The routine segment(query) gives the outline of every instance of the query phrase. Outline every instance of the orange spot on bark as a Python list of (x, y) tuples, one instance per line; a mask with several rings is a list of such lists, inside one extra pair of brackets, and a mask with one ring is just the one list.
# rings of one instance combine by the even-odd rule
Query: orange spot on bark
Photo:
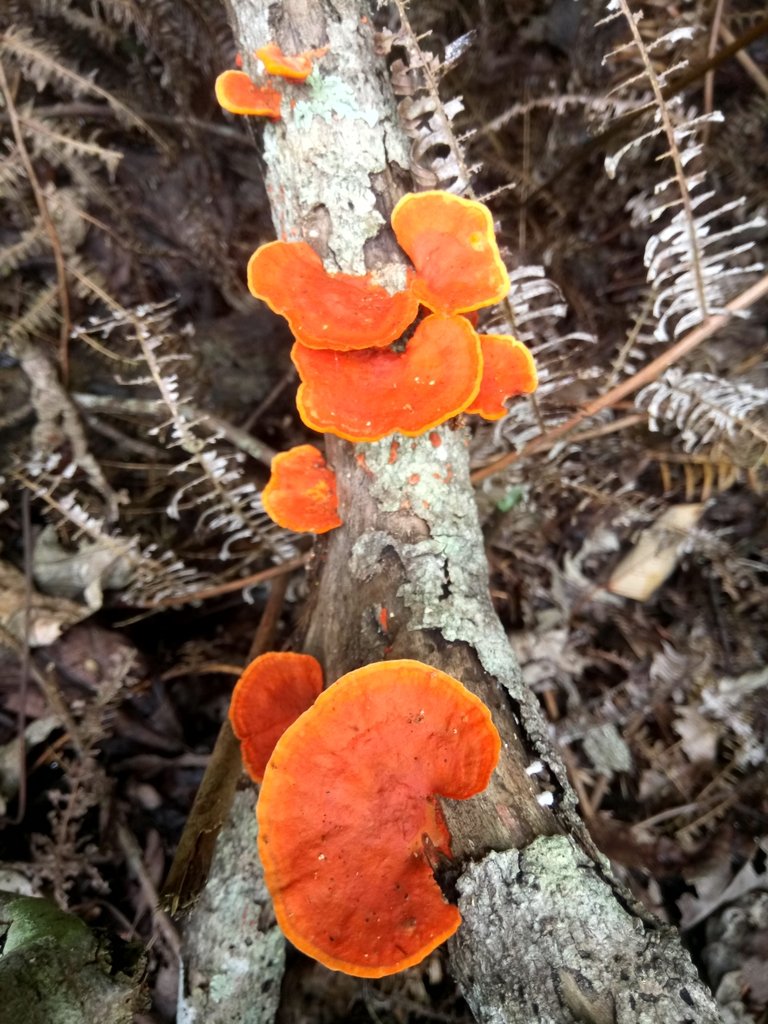
[(368, 465), (364, 454), (361, 453), (356, 456), (356, 461), (361, 470), (367, 475), (372, 478), (375, 475)]

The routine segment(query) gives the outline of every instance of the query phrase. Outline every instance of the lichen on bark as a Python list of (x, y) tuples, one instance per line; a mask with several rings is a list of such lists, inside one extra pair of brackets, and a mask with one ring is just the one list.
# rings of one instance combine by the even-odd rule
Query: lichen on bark
[[(615, 891), (593, 869), (592, 863), (567, 836), (539, 837), (524, 850), (489, 854), (483, 861), (469, 866), (459, 881), (459, 905), (464, 923), (451, 942), (451, 958), (465, 979), (464, 995), (478, 1020), (516, 1024), (559, 1024), (570, 1019), (593, 1024), (715, 1024), (720, 1018), (714, 1001), (702, 985), (688, 954), (682, 949), (671, 928), (650, 931), (617, 900)], [(479, 944), (487, 953), (479, 962), (473, 951)]]
[(396, 129), (396, 112), (390, 94), (388, 102), (382, 102), (384, 65), (372, 58), (372, 24), (353, 0), (341, 0), (333, 5), (305, 5), (292, 0), (282, 4), (249, 2), (231, 4), (244, 52), (250, 54), (267, 40), (289, 35), (286, 53), (327, 46), (306, 83), (281, 85), (291, 115), (264, 129), (265, 177), (278, 237), (310, 241), (325, 260), (328, 269), (354, 273), (366, 272), (366, 243), (377, 236), (387, 223), (371, 181), (390, 174), (393, 164), (399, 164), (404, 174), (408, 164), (408, 147), (402, 133)]
[(271, 1024), (277, 1011), (285, 954), (285, 942), (275, 922), (257, 851), (257, 826), (255, 814), (255, 791), (251, 788), (236, 794), (228, 824), (221, 832), (205, 889), (185, 922), (182, 953), (187, 991), (180, 994), (179, 1024)]

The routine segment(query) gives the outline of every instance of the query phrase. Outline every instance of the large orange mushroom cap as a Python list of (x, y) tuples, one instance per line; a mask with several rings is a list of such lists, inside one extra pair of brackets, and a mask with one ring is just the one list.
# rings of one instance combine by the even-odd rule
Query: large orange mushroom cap
[(537, 372), (532, 353), (522, 342), (510, 335), (479, 335), (483, 359), (483, 373), (479, 392), (466, 411), (477, 414), (488, 420), (498, 420), (508, 413), (504, 399), (535, 392), (538, 382)]
[(486, 788), (500, 751), (500, 741), (487, 707), (454, 678), (417, 661), (399, 660), (368, 665), (339, 678), (280, 738), (266, 769), (258, 804), (259, 852), (281, 930), (298, 948), (331, 968), (362, 977), (384, 977), (417, 963), (457, 930), (461, 919), (458, 909), (444, 900), (425, 854), (425, 836), (442, 852), (450, 854), (450, 838), (435, 796), (464, 799)]
[(323, 688), (322, 668), (315, 658), (308, 655), (288, 652), (268, 652), (253, 660), (246, 668), (236, 683), (231, 700), (229, 715), (234, 733), (241, 743), (241, 756), (247, 772), (254, 781), (260, 782), (275, 744), (286, 729), (311, 705)]
[(252, 294), (266, 302), (272, 310), (286, 318), (296, 339), (309, 348), (346, 351), (388, 346), (401, 336), (414, 319), (418, 310), (418, 301), (409, 289), (391, 294), (368, 275), (332, 274), (326, 271), (320, 258), (307, 243), (275, 241), (261, 246), (250, 258), (247, 271), (248, 287)]
[(447, 420), (465, 409), (475, 397), (480, 385), (482, 363), (478, 336), (465, 318), (430, 315), (421, 322), (408, 342), (405, 352), (377, 349), (354, 352), (335, 352), (309, 349), (297, 343), (290, 354), (302, 380), (297, 397), (297, 405), (302, 421), (313, 430), (330, 433), (352, 441), (374, 441), (394, 432), (416, 436)]
[(240, 70), (229, 69), (218, 75), (215, 84), (215, 95), (220, 105), (229, 112), (242, 115), (265, 116), (275, 119), (281, 118), (281, 94), (271, 86), (260, 86), (253, 82), (247, 74)]
[(277, 454), (272, 460), (270, 478), (261, 495), (262, 504), (268, 516), (280, 526), (298, 532), (324, 533), (341, 526), (342, 522), (338, 515), (338, 503), (335, 474), (328, 466), (321, 452), (312, 445), (301, 445)]
[(391, 222), (398, 243), (410, 258), (416, 271), (411, 288), (422, 303), (436, 312), (453, 313), (469, 312), (501, 301), (509, 292), (510, 282), (496, 243), (492, 218), (487, 208), (481, 203), (440, 190), (403, 195), (393, 210)]

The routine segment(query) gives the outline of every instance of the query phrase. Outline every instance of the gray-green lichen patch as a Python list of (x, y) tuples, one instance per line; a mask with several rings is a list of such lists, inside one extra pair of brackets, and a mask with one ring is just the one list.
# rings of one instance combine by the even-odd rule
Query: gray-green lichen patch
[(236, 794), (227, 824), (220, 834), (206, 887), (184, 926), (183, 958), (187, 989), (180, 1001), (179, 1024), (271, 1024), (276, 1014), (284, 965), (285, 940), (273, 919), (269, 895), (265, 887), (257, 849), (257, 826), (255, 814), (255, 791), (251, 789)]
[(373, 177), (384, 174), (392, 162), (408, 167), (408, 153), (402, 132), (393, 130), (397, 118), (393, 101), (383, 103), (379, 80), (370, 74), (371, 63), (376, 61), (370, 27), (361, 25), (357, 32), (349, 32), (349, 19), (359, 20), (359, 9), (349, 0), (340, 0), (333, 15), (326, 18), (327, 51), (306, 83), (284, 86), (283, 119), (264, 128), (264, 156), (277, 235), (290, 239), (302, 236), (313, 211), (322, 208), (332, 211), (330, 235), (321, 239), (308, 238), (325, 254), (327, 269), (355, 273), (365, 273), (364, 245), (384, 227), (384, 219), (376, 208), (376, 196), (371, 186)]
[[(591, 861), (565, 835), (536, 838), (525, 850), (491, 853), (480, 862), (469, 865), (458, 883), (462, 927), (451, 943), (454, 962), (471, 962), (474, 969), (464, 993), (477, 1020), (523, 1024), (562, 1024), (575, 1020), (631, 1024), (666, 1024), (670, 1021), (712, 1024), (720, 1019), (714, 1002), (702, 986), (695, 969), (672, 929), (650, 930), (622, 907), (611, 887), (594, 871)], [(478, 947), (490, 952), (488, 961), (478, 961), (472, 951)]]
[(296, 99), (293, 113), (295, 128), (302, 133), (310, 130), (312, 119), (318, 117), (327, 122), (340, 118), (352, 120), (360, 119), (369, 130), (378, 126), (378, 112), (375, 106), (362, 107), (351, 84), (337, 75), (323, 75), (317, 71), (306, 81), (304, 96)]
[(48, 900), (32, 897), (16, 897), (7, 902), (2, 913), (3, 920), (9, 922), (3, 947), (3, 956), (29, 947), (40, 938), (47, 937), (64, 946), (85, 960), (95, 958), (97, 941), (85, 923), (72, 915), (62, 911)]
[(427, 536), (423, 540), (398, 539), (397, 534), (368, 534), (358, 539), (353, 552), (356, 563), (374, 571), (383, 546), (393, 547), (405, 568), (405, 580), (398, 592), (411, 614), (410, 629), (438, 629), (447, 642), (465, 642), (474, 648), (486, 673), (504, 682), (518, 700), (522, 698), (522, 683), (517, 664), (501, 625), (491, 605), (484, 543), (469, 477), (466, 432), (443, 428), (415, 438), (396, 438), (397, 456), (392, 459), (392, 439), (359, 447), (371, 475), (370, 492), (383, 512), (397, 513), (406, 509), (424, 523)]

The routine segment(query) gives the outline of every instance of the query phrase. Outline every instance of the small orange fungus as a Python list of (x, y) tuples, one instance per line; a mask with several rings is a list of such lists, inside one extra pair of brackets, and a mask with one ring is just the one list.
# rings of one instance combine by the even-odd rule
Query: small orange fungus
[(423, 304), (436, 312), (465, 313), (499, 302), (507, 295), (510, 285), (508, 274), (499, 253), (490, 212), (482, 203), (441, 191), (427, 191), (404, 195), (394, 208), (391, 221), (398, 243), (411, 259), (416, 272), (411, 288)]
[(312, 445), (301, 445), (277, 454), (272, 460), (270, 478), (261, 495), (263, 507), (269, 517), (280, 526), (298, 532), (324, 533), (342, 525), (338, 512), (338, 503), (335, 474), (328, 466), (321, 452)]
[(311, 73), (314, 59), (322, 56), (327, 52), (327, 48), (316, 49), (305, 51), (297, 55), (285, 55), (277, 44), (271, 43), (255, 51), (255, 55), (263, 64), (267, 74), (298, 81), (305, 81)]
[(534, 359), (529, 349), (514, 337), (506, 335), (479, 335), (483, 359), (483, 373), (479, 393), (466, 411), (477, 414), (488, 420), (501, 419), (508, 411), (504, 403), (505, 399), (536, 391), (538, 380)]
[(474, 400), (480, 386), (482, 363), (478, 336), (465, 318), (430, 315), (418, 325), (404, 352), (380, 349), (368, 349), (356, 352), (338, 352), (310, 349), (298, 343), (293, 346), (291, 356), (302, 381), (296, 398), (301, 420), (313, 430), (331, 433), (351, 441), (373, 441), (395, 432), (414, 437), (460, 413)]
[(281, 115), (281, 94), (271, 86), (260, 86), (253, 82), (247, 74), (240, 70), (229, 69), (218, 75), (215, 84), (215, 92), (217, 100), (224, 109), (234, 114), (262, 116), (278, 119)]
[(361, 977), (384, 977), (417, 963), (455, 932), (461, 920), (458, 908), (446, 902), (436, 882), (425, 851), (425, 844), (450, 856), (450, 838), (437, 796), (463, 800), (486, 788), (500, 753), (500, 739), (485, 705), (453, 677), (417, 661), (395, 660), (368, 665), (345, 675), (318, 697), (312, 706), (283, 733), (266, 768), (258, 805), (259, 851), (278, 922), (289, 941), (328, 967)]
[(254, 659), (246, 668), (236, 684), (232, 696), (229, 715), (233, 731), (241, 743), (241, 753), (244, 766), (252, 779), (258, 782), (262, 780), (267, 762), (277, 741), (283, 733), (314, 701), (323, 688), (322, 668), (316, 659), (306, 654), (270, 652)]
[(272, 310), (286, 318), (296, 339), (309, 348), (348, 351), (387, 346), (400, 337), (416, 316), (419, 301), (408, 290), (391, 294), (368, 275), (333, 274), (326, 271), (320, 258), (307, 243), (275, 241), (261, 246), (249, 259), (247, 275), (249, 289), (254, 296), (266, 302)]

